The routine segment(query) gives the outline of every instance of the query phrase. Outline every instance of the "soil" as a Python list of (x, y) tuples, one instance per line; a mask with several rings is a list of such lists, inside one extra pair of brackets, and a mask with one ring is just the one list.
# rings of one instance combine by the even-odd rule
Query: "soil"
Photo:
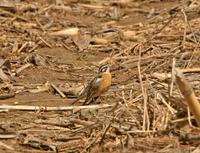
[[(150, 129), (143, 127), (143, 105), (141, 85), (138, 70), (138, 61), (131, 65), (129, 61), (129, 57), (138, 60), (139, 50), (136, 48), (140, 45), (146, 49), (141, 53), (143, 59), (147, 58), (141, 66), (141, 70), (144, 76), (141, 80), (155, 81), (158, 91), (163, 93), (168, 91), (161, 88), (163, 82), (159, 83), (148, 75), (153, 72), (170, 72), (172, 56), (167, 54), (174, 53), (172, 50), (179, 44), (184, 34), (184, 26), (179, 28), (178, 21), (182, 15), (175, 19), (177, 26), (172, 23), (166, 24), (169, 20), (169, 17), (174, 15), (173, 11), (180, 12), (173, 7), (180, 7), (181, 1), (177, 0), (160, 0), (142, 1), (138, 0), (134, 1), (125, 0), (115, 1), (94, 1), (70, 0), (66, 1), (58, 0), (54, 1), (50, 0), (37, 0), (33, 1), (25, 0), (17, 0), (13, 1), (4, 1), (0, 3), (0, 21), (2, 25), (0, 31), (2, 37), (0, 41), (1, 59), (8, 59), (11, 64), (11, 72), (14, 74), (18, 68), (26, 64), (27, 57), (37, 54), (42, 58), (36, 59), (38, 63), (31, 63), (31, 66), (25, 69), (16, 75), (12, 76), (13, 80), (8, 82), (2, 81), (1, 93), (7, 93), (14, 92), (16, 97), (0, 100), (1, 105), (24, 106), (34, 106), (63, 107), (72, 106), (71, 103), (77, 95), (68, 95), (66, 92), (66, 98), (62, 98), (61, 95), (51, 88), (43, 92), (38, 89), (45, 86), (45, 84), (52, 83), (67, 92), (69, 88), (76, 90), (77, 85), (81, 86), (97, 75), (98, 68), (105, 60), (111, 67), (112, 81), (112, 85), (110, 89), (98, 99), (96, 104), (119, 104), (121, 108), (113, 113), (120, 118), (112, 119), (112, 109), (108, 109), (96, 111), (84, 111), (80, 113), (69, 111), (46, 111), (42, 109), (35, 111), (9, 110), (0, 112), (0, 152), (4, 153), (15, 152), (35, 152), (39, 153), (52, 152), (160, 152), (192, 152), (198, 149), (199, 143), (194, 140), (184, 140), (180, 138), (180, 130), (184, 135), (193, 133), (193, 128), (189, 127), (188, 123), (173, 123), (170, 121), (180, 118), (174, 114), (170, 114), (167, 107), (159, 103), (153, 106), (148, 105), (149, 109), (154, 109), (151, 107), (159, 107), (156, 113), (168, 114), (170, 119), (165, 123), (159, 119), (158, 115), (153, 115), (153, 111), (149, 111), (150, 125)], [(79, 32), (75, 34), (68, 34), (50, 35), (54, 32), (71, 28), (78, 28)], [(115, 61), (114, 56), (121, 53), (124, 58), (128, 57), (126, 66), (123, 60)], [(167, 55), (160, 58), (156, 61), (152, 57), (162, 53)], [(155, 86), (147, 83), (144, 88), (152, 91)], [(75, 118), (87, 122), (88, 125), (74, 121), (70, 120)], [(168, 44), (159, 49), (154, 47), (162, 42)], [(194, 45), (186, 44), (187, 51), (195, 49)], [(155, 38), (163, 35), (171, 35), (165, 39)], [(167, 28), (160, 32), (159, 31), (165, 23)], [(20, 49), (26, 42), (29, 43), (20, 51)], [(157, 118), (157, 123), (153, 123), (153, 117)], [(90, 121), (95, 123), (96, 127), (89, 124)], [(147, 99), (153, 105), (153, 99)], [(75, 106), (82, 105), (79, 101)], [(31, 92), (33, 89), (38, 91), (35, 93)], [(166, 47), (169, 52), (163, 51)], [(186, 52), (186, 49), (182, 49), (181, 52)], [(192, 62), (193, 66), (199, 64)], [(16, 43), (18, 47), (14, 50)], [(6, 138), (6, 136), (11, 136), (11, 138)], [(148, 64), (149, 60), (153, 63)], [(132, 100), (132, 104), (128, 103)], [(170, 103), (169, 99), (166, 103)], [(176, 106), (173, 106), (177, 111)], [(177, 37), (181, 39), (174, 39)], [(183, 20), (180, 21), (184, 24)]]

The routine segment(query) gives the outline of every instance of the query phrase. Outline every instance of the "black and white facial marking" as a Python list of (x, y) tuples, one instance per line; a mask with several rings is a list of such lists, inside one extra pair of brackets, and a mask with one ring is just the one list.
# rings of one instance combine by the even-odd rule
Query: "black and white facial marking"
[(106, 65), (102, 65), (99, 69), (99, 72), (109, 72), (110, 69), (108, 64), (104, 64)]

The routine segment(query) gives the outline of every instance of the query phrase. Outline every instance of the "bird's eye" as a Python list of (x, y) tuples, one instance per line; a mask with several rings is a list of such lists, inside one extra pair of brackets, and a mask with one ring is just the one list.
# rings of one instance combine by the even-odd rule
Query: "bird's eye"
[(109, 67), (105, 65), (101, 67), (99, 71), (102, 72), (106, 72)]
[(104, 67), (102, 70), (102, 72), (106, 72), (107, 71), (107, 67)]

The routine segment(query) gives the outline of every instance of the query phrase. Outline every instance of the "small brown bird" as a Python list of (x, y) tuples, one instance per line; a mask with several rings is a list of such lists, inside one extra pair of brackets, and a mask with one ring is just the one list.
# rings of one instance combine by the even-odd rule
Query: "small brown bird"
[(107, 91), (111, 85), (111, 81), (112, 77), (111, 78), (110, 68), (108, 64), (104, 64), (106, 65), (102, 65), (99, 69), (99, 73), (98, 76), (97, 76), (92, 80), (90, 82), (79, 96), (73, 103), (74, 103), (85, 97), (86, 97), (85, 102), (84, 101), (83, 105), (88, 105), (93, 102), (96, 101), (99, 96)]

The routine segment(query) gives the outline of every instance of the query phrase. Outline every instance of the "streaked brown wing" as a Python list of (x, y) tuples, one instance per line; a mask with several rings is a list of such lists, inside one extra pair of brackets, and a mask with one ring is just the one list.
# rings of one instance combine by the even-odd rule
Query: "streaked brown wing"
[(100, 75), (96, 77), (90, 82), (90, 83), (88, 87), (89, 87), (88, 90), (86, 99), (84, 103), (85, 104), (91, 100), (93, 100), (91, 99), (95, 97), (94, 96), (96, 93), (100, 85), (102, 78), (102, 76)]

